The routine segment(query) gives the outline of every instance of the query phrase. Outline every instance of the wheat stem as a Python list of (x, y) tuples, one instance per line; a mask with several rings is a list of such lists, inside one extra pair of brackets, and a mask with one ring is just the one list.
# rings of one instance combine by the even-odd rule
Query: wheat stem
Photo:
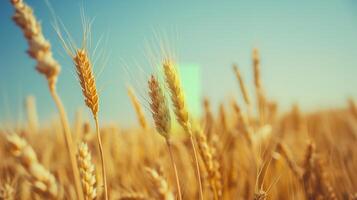
[(98, 143), (99, 148), (100, 152), (101, 163), (102, 167), (102, 172), (104, 188), (105, 198), (106, 200), (110, 199), (108, 197), (108, 192), (106, 176), (106, 171), (104, 155), (102, 143), (100, 133), (98, 120), (98, 116), (96, 114), (94, 117), (96, 127), (96, 131)]
[(67, 149), (69, 157), (70, 157), (70, 162), (72, 170), (76, 193), (78, 199), (84, 199), (82, 191), (82, 189), (80, 181), (80, 176), (78, 168), (78, 164), (77, 164), (75, 156), (75, 150), (73, 145), (73, 141), (66, 112), (61, 100), (55, 88), (54, 87), (50, 87), (50, 93), (55, 103), (60, 116), (61, 123), (63, 128), (63, 132)]
[(172, 151), (172, 146), (170, 141), (168, 140), (166, 140), (166, 142), (168, 149), (172, 165), (172, 166), (174, 170), (176, 182), (179, 198), (179, 200), (182, 200), (182, 196), (180, 184), (178, 173), (175, 161), (174, 160), (173, 154)]
[(190, 140), (194, 155), (195, 165), (196, 172), (199, 186), (199, 189), (200, 199), (203, 200), (203, 191), (202, 186), (201, 175), (199, 167), (198, 159), (198, 155), (194, 141), (193, 135), (191, 131), (190, 136)]

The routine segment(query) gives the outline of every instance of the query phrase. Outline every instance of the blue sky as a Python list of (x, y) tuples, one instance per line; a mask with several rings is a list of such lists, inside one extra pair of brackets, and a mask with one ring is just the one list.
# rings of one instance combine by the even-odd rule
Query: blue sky
[[(316, 0), (288, 1), (284, 0), (266, 1), (142, 1), (135, 0), (125, 1), (93, 0), (81, 1), (65, 0), (57, 1), (49, 0), (57, 16), (61, 19), (75, 39), (80, 41), (81, 32), (80, 8), (83, 4), (88, 17), (95, 18), (93, 26), (93, 43), (103, 37), (100, 48), (104, 50), (107, 61), (103, 71), (98, 78), (98, 87), (100, 91), (100, 114), (103, 121), (120, 123), (124, 126), (135, 123), (135, 115), (126, 94), (125, 86), (129, 81), (144, 97), (146, 81), (142, 71), (149, 72), (152, 67), (147, 57), (148, 52), (147, 47), (154, 49), (158, 47), (155, 34), (159, 33), (160, 40), (167, 36), (167, 43), (174, 50), (179, 63), (183, 65), (200, 65), (202, 96), (208, 96), (214, 105), (229, 99), (231, 95), (239, 96), (239, 88), (232, 73), (231, 63), (238, 63), (246, 81), (252, 86), (251, 51), (254, 46), (261, 50), (263, 83), (269, 97), (277, 100), (282, 110), (287, 110), (292, 103), (297, 102), (306, 110), (313, 110), (335, 106), (344, 106), (346, 99), (351, 96), (357, 99), (357, 2), (353, 0)], [(0, 9), (0, 61), (0, 121), (24, 120), (23, 100), (26, 95), (36, 95), (39, 115), (42, 121), (52, 118), (55, 114), (55, 108), (47, 91), (45, 80), (33, 70), (35, 63), (25, 53), (27, 45), (19, 29), (11, 20), (13, 9), (8, 1), (0, 1)], [(52, 43), (55, 58), (61, 63), (62, 69), (58, 84), (58, 89), (71, 118), (79, 107), (85, 109), (79, 86), (75, 78), (73, 65), (65, 54), (52, 26), (53, 18), (49, 9), (44, 0), (30, 0), (26, 2), (33, 7), (37, 18), (41, 20), (44, 34)], [(101, 70), (103, 62), (99, 61), (94, 68), (98, 75)]]

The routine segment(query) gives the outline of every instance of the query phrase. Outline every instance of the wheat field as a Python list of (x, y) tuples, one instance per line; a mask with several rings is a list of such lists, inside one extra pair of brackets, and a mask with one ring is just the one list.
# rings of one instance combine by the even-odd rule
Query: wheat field
[[(289, 112), (279, 112), (279, 100), (270, 99), (262, 82), (259, 49), (252, 49), (252, 59), (253, 83), (246, 82), (237, 65), (233, 65), (230, 76), (235, 77), (239, 91), (244, 101), (240, 102), (233, 98), (219, 106), (219, 113), (214, 113), (208, 98), (202, 100), (203, 115), (193, 118), (188, 107), (175, 60), (170, 57), (162, 58), (160, 66), (163, 74), (148, 74), (146, 82), (141, 83), (146, 89), (146, 98), (152, 115), (146, 115), (134, 87), (129, 86), (127, 93), (137, 117), (137, 126), (123, 129), (116, 125), (101, 126), (98, 114), (101, 110), (99, 104), (101, 98), (97, 91), (96, 80), (86, 45), (77, 46), (64, 42), (64, 48), (73, 62), (84, 102), (91, 114), (90, 121), (83, 120), (82, 113), (78, 113), (73, 121), (68, 120), (66, 107), (62, 104), (61, 97), (56, 88), (61, 68), (59, 62), (52, 56), (51, 45), (41, 31), (41, 25), (30, 7), (22, 0), (10, 0), (14, 10), (13, 21), (24, 34), (24, 38), (28, 43), (28, 55), (36, 61), (36, 71), (43, 76), (49, 92), (60, 117), (48, 124), (39, 124), (36, 107), (36, 97), (26, 98), (27, 125), (0, 130), (0, 199), (6, 200), (51, 199), (69, 199), (90, 200), (94, 199), (133, 200), (197, 200), (235, 200), (295, 199), (300, 200), (357, 200), (357, 106), (352, 98), (347, 101), (345, 108), (336, 108), (306, 113), (301, 111), (298, 104), (293, 105)], [(64, 40), (58, 28), (57, 30), (60, 40)], [(90, 26), (84, 28), (84, 32), (89, 32)], [(254, 90), (250, 91), (248, 85), (253, 85)]]

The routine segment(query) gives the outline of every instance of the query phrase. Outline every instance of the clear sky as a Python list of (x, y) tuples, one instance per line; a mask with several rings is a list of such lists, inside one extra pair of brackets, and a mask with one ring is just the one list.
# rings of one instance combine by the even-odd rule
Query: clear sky
[[(125, 85), (130, 81), (141, 95), (145, 95), (146, 81), (141, 70), (153, 68), (149, 64), (146, 50), (148, 46), (155, 48), (155, 32), (164, 33), (168, 38), (170, 45), (175, 50), (179, 64), (195, 64), (201, 67), (201, 76), (202, 96), (208, 96), (214, 105), (230, 98), (231, 94), (239, 96), (239, 88), (232, 73), (231, 64), (237, 62), (247, 82), (252, 86), (251, 57), (252, 47), (259, 47), (261, 54), (263, 83), (269, 97), (278, 100), (281, 109), (286, 110), (293, 103), (298, 101), (305, 110), (311, 110), (333, 106), (343, 106), (347, 97), (351, 96), (357, 98), (357, 0), (309, 0), (293, 1), (285, 0), (263, 1), (182, 1), (96, 0), (87, 0), (83, 1), (65, 0), (58, 1), (50, 0), (56, 14), (68, 28), (75, 39), (80, 39), (81, 31), (80, 8), (83, 4), (88, 17), (95, 18), (93, 26), (93, 42), (103, 37), (102, 47), (108, 59), (103, 71), (98, 78), (98, 86), (100, 90), (101, 112), (102, 120), (118, 122), (124, 126), (134, 123), (135, 115), (126, 94)], [(11, 20), (13, 9), (8, 1), (2, 0), (0, 6), (0, 121), (25, 119), (22, 112), (24, 96), (35, 95), (41, 121), (54, 117), (55, 109), (47, 90), (45, 80), (33, 70), (35, 63), (25, 53), (27, 45), (19, 29)], [(51, 24), (53, 20), (50, 10), (44, 0), (30, 0), (26, 1), (34, 8), (36, 16), (41, 20), (44, 34), (52, 43), (55, 58), (61, 63), (62, 69), (58, 84), (58, 89), (71, 118), (79, 106), (85, 109), (79, 86), (74, 75), (74, 66), (66, 56)], [(103, 61), (94, 67), (98, 75), (101, 70)]]

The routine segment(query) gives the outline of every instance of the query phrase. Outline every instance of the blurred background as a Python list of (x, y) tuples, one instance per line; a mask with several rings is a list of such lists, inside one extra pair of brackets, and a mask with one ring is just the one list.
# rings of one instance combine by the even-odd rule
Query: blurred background
[[(314, 110), (344, 106), (348, 97), (357, 98), (357, 1), (349, 0), (290, 1), (169, 1), (117, 1), (101, 0), (75, 1), (71, 0), (49, 1), (54, 10), (54, 15), (45, 0), (26, 0), (33, 7), (36, 15), (41, 22), (44, 34), (51, 42), (55, 58), (60, 62), (62, 69), (58, 84), (58, 89), (71, 120), (78, 108), (86, 110), (80, 88), (76, 78), (73, 64), (64, 51), (53, 27), (54, 16), (61, 20), (75, 40), (80, 42), (82, 34), (80, 8), (84, 7), (86, 16), (94, 19), (92, 29), (92, 44), (100, 41), (94, 70), (97, 75), (97, 86), (100, 92), (100, 109), (101, 120), (105, 123), (115, 122), (123, 126), (136, 124), (135, 113), (127, 96), (126, 88), (128, 84), (133, 85), (144, 104), (146, 104), (146, 77), (156, 68), (150, 60), (159, 48), (161, 42), (175, 54), (189, 99), (191, 110), (198, 112), (203, 97), (209, 97), (213, 106), (234, 96), (241, 99), (238, 85), (232, 70), (232, 64), (237, 62), (248, 86), (253, 89), (251, 54), (253, 47), (260, 49), (263, 84), (269, 98), (277, 100), (282, 111), (289, 109), (292, 104), (298, 102), (303, 110)], [(20, 31), (10, 19), (14, 12), (8, 1), (0, 1), (0, 8), (0, 123), (22, 122), (26, 118), (23, 110), (25, 96), (35, 95), (40, 121), (47, 121), (56, 116), (55, 108), (47, 90), (46, 82), (34, 69), (35, 63), (25, 52), (28, 46)]]

